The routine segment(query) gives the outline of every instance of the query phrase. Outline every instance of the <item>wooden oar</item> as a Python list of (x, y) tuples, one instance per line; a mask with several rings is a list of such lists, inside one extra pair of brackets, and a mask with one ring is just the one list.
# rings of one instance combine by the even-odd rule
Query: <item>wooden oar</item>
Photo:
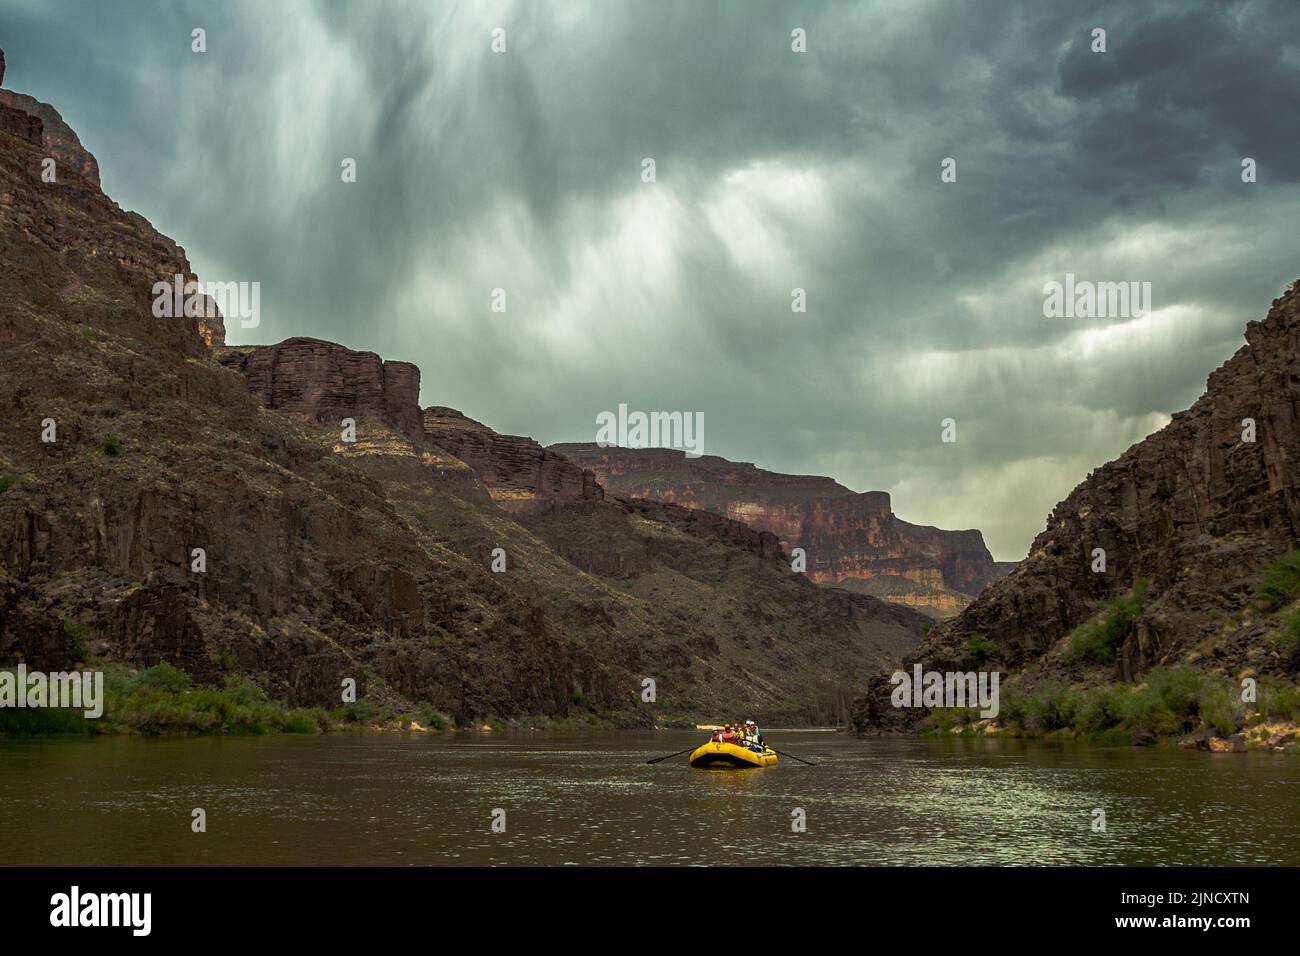
[(695, 745), (684, 750), (664, 756), (651, 759), (646, 761), (647, 764), (654, 764), (667, 759), (684, 754), (697, 749), (699, 745)]
[(779, 755), (788, 757), (794, 759), (810, 766), (817, 766), (817, 764), (791, 754), (776, 749), (775, 747), (770, 748)]

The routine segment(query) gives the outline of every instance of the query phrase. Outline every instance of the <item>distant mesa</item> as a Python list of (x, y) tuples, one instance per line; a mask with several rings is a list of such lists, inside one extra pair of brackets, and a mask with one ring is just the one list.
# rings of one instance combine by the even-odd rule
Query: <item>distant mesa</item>
[(560, 443), (550, 449), (593, 471), (606, 489), (627, 495), (664, 501), (721, 514), (777, 536), (787, 553), (800, 546), (807, 553), (807, 573), (813, 581), (861, 591), (941, 617), (954, 616), (991, 582), (1006, 573), (991, 557), (978, 530), (950, 531), (907, 523), (893, 514), (889, 493), (878, 491), (856, 493), (828, 477), (781, 474), (715, 456), (691, 458), (674, 449), (604, 447), (591, 443)]

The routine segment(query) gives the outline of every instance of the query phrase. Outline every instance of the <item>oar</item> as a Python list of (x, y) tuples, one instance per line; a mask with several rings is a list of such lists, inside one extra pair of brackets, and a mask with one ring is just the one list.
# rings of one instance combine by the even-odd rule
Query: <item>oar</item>
[(673, 757), (695, 750), (700, 745), (697, 745), (678, 752), (664, 756), (651, 759), (646, 761), (647, 764), (654, 764)]
[(788, 757), (794, 759), (810, 766), (816, 766), (818, 765), (804, 759), (777, 749), (773, 747), (771, 749), (779, 755)]

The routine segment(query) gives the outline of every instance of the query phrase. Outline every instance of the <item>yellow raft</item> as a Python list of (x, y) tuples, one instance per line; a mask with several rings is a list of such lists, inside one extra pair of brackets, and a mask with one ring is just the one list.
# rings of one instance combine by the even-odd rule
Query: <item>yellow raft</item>
[(728, 743), (706, 742), (690, 754), (689, 763), (691, 767), (713, 769), (744, 769), (777, 765), (778, 755), (769, 747), (764, 747), (762, 754), (743, 746)]

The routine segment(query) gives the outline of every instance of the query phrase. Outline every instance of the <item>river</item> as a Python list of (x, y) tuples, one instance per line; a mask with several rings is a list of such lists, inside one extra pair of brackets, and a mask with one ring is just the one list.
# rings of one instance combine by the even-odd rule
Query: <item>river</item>
[[(770, 731), (768, 743), (819, 763), (811, 768), (784, 757), (778, 767), (743, 771), (692, 771), (681, 756), (650, 766), (644, 761), (703, 740), (693, 732), (580, 732), (491, 735), (349, 734), (186, 739), (94, 738), (0, 739), (0, 833), (0, 865), (601, 865), (618, 864), (963, 865), (1300, 865), (1300, 759), (1283, 753), (1214, 754), (1165, 748), (1102, 748), (1010, 741), (856, 739), (828, 732)], [(193, 809), (206, 812), (206, 833), (192, 832)], [(504, 810), (505, 833), (492, 831), (495, 810)], [(1097, 808), (1105, 811), (1105, 832), (1094, 831)], [(794, 832), (799, 809), (807, 830)]]

